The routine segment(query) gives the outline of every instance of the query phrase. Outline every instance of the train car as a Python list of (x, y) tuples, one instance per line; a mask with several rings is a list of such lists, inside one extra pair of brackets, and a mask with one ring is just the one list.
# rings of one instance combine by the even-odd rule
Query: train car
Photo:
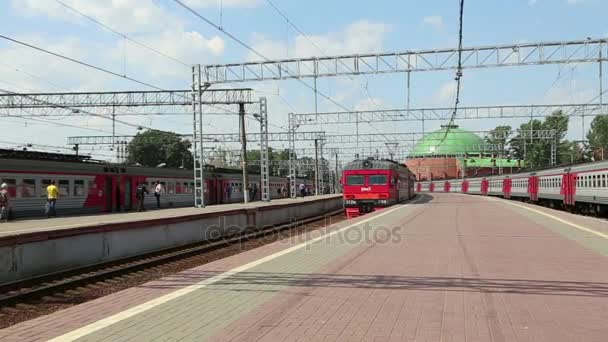
[(348, 164), (343, 167), (343, 175), (342, 180), (344, 204), (347, 218), (352, 218), (387, 207), (411, 198), (414, 196), (414, 176), (405, 165), (399, 164), (393, 161), (368, 159), (364, 160), (357, 160)]
[[(145, 184), (151, 194), (158, 180), (163, 186), (164, 192), (161, 197), (161, 207), (179, 207), (192, 206), (194, 202), (194, 186), (193, 171), (184, 169), (156, 168), (118, 165), (92, 161), (89, 157), (24, 151), (0, 150), (0, 182), (8, 184), (11, 212), (15, 218), (38, 216), (43, 215), (46, 201), (46, 188), (53, 180), (59, 189), (60, 199), (57, 203), (57, 212), (61, 215), (90, 214), (133, 210), (137, 206), (136, 189), (139, 184)], [(243, 191), (241, 170), (208, 169), (205, 175), (204, 195), (206, 205), (243, 202)], [(283, 197), (279, 190), (284, 186), (288, 186), (287, 179), (282, 177), (270, 177), (270, 198), (274, 199)], [(249, 179), (252, 189), (251, 200), (259, 200), (261, 196), (260, 175), (250, 174)], [(145, 206), (149, 208), (156, 207), (156, 198), (149, 194), (145, 199)], [(298, 179), (298, 182), (311, 186), (311, 180)]]
[[(583, 164), (550, 168), (542, 170), (506, 175), (447, 180), (451, 183), (448, 187), (458, 193), (494, 196), (531, 202), (545, 205), (551, 207), (599, 215), (608, 215), (608, 161), (599, 161)], [(429, 192), (432, 187), (433, 181), (423, 181), (416, 184), (417, 192)]]

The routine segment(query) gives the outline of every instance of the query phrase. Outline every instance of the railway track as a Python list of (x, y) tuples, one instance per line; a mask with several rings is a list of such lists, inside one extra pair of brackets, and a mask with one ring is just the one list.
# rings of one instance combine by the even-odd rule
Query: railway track
[(216, 240), (195, 243), (156, 251), (118, 260), (72, 269), (11, 283), (0, 285), (0, 329), (77, 304), (101, 297), (109, 294), (216, 260), (264, 245), (281, 239), (324, 227), (329, 224), (345, 220), (342, 209), (327, 214), (263, 229), (257, 229)]

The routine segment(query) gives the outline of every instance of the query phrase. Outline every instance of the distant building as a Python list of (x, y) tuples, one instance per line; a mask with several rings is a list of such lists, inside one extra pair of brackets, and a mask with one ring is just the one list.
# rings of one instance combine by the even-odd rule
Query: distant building
[(522, 166), (521, 161), (500, 158), (487, 149), (485, 141), (475, 133), (461, 129), (455, 125), (449, 126), (445, 125), (439, 130), (427, 134), (416, 145), (411, 155), (405, 162), (408, 167), (416, 176), (418, 180), (448, 179), (462, 177), (464, 168), (467, 176), (479, 176), (497, 174), (502, 166), (502, 173), (510, 173), (517, 172)]

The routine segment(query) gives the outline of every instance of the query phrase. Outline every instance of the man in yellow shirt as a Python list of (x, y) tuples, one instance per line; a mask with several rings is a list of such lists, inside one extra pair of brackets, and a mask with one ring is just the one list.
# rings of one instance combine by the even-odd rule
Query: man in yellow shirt
[(52, 217), (50, 216), (56, 217), (56, 212), (55, 208), (59, 193), (57, 186), (55, 185), (55, 181), (51, 181), (50, 185), (47, 188), (47, 213), (46, 211), (47, 217)]

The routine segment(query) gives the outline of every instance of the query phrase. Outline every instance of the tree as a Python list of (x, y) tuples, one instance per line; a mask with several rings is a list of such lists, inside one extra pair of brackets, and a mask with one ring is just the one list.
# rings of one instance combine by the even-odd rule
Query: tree
[(495, 153), (504, 155), (508, 155), (508, 151), (507, 147), (508, 143), (507, 139), (512, 133), (512, 127), (508, 125), (502, 125), (497, 127), (489, 132), (485, 139), (486, 144), (491, 145), (497, 145), (501, 147), (503, 151), (492, 151)]
[(164, 163), (168, 167), (179, 167), (192, 168), (193, 162), (193, 158), (192, 154), (189, 150), (192, 144), (176, 133), (156, 130), (149, 130), (142, 133), (138, 133), (128, 145), (128, 153), (127, 162), (131, 164), (139, 164), (143, 166), (154, 167)]
[(594, 160), (601, 160), (605, 159), (608, 154), (608, 115), (601, 115), (595, 117), (587, 134), (587, 138), (589, 142), (591, 153)]
[(567, 163), (571, 164), (580, 163), (586, 161), (585, 151), (579, 143), (572, 141), (568, 141), (566, 140), (560, 144), (559, 153), (559, 158), (563, 163)]
[(542, 122), (538, 120), (533, 120), (530, 122), (522, 124), (517, 130), (517, 134), (509, 143), (510, 146), (515, 158), (525, 161), (526, 165), (531, 167), (538, 166), (539, 162), (538, 153), (535, 149), (534, 143), (531, 143), (527, 132), (534, 130), (541, 130)]
[[(568, 156), (572, 147), (570, 143), (563, 141), (568, 130), (569, 117), (564, 114), (561, 110), (557, 110), (545, 119), (545, 121), (535, 120), (523, 124), (517, 130), (518, 134), (515, 138), (511, 140), (510, 145), (514, 153), (516, 158), (524, 160), (526, 164), (529, 168), (536, 168), (551, 165), (551, 146), (553, 142), (557, 144), (556, 164), (562, 163), (562, 160), (571, 160)], [(555, 130), (554, 141), (550, 139), (536, 139), (530, 138), (529, 131), (538, 131), (541, 130)]]

